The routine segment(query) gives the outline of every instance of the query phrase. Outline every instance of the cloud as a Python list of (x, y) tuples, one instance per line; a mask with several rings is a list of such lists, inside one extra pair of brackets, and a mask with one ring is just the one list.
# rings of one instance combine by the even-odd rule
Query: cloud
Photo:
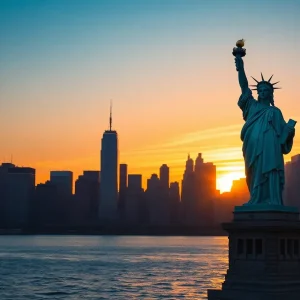
[[(192, 148), (196, 148), (199, 150), (201, 144), (201, 151), (206, 151), (214, 149), (219, 152), (223, 145), (228, 143), (228, 139), (225, 140), (224, 138), (233, 137), (239, 137), (241, 125), (232, 125), (228, 126), (213, 128), (184, 134), (163, 143), (149, 145), (145, 148), (139, 149), (135, 149), (131, 150), (123, 155), (127, 156), (140, 154), (147, 155), (158, 153), (167, 153), (175, 150), (179, 152), (185, 152), (186, 154), (186, 149)], [(216, 148), (218, 145), (219, 142), (220, 147)], [(212, 141), (214, 142), (212, 145)]]
[(199, 151), (206, 162), (213, 162), (217, 167), (217, 173), (244, 172), (244, 165), (241, 146), (242, 147), (239, 137), (241, 125), (236, 125), (227, 126), (207, 129), (181, 135), (162, 143), (153, 144), (141, 149), (135, 149), (121, 154), (122, 160), (136, 166), (134, 169), (138, 169), (151, 172), (150, 170), (156, 172), (161, 164), (166, 163), (170, 166), (170, 172), (178, 176), (183, 173), (188, 153), (191, 153), (192, 158), (195, 159)]
[(241, 128), (241, 125), (231, 125), (227, 126), (208, 129), (184, 134), (172, 140), (162, 144), (158, 145), (153, 145), (148, 147), (147, 150), (156, 149), (167, 149), (180, 146), (185, 146), (191, 144), (193, 144), (204, 141), (215, 140), (221, 138), (232, 136), (239, 136)]

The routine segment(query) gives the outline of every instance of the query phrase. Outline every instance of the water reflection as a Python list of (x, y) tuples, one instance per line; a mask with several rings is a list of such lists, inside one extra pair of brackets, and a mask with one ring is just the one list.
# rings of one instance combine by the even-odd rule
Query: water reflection
[[(0, 281), (2, 288), (0, 292), (0, 299), (78, 299), (83, 297), (89, 299), (206, 299), (206, 289), (211, 288), (220, 288), (227, 266), (227, 249), (228, 239), (223, 237), (167, 237), (107, 236), (103, 237), (92, 236), (3, 236), (0, 239)], [(16, 283), (19, 289), (13, 288)]]

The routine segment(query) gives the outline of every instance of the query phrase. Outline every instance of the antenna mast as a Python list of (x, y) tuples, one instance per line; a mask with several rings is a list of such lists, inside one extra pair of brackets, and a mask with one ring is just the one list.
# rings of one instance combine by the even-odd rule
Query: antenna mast
[(110, 100), (110, 113), (109, 124), (109, 128), (111, 132), (112, 129), (112, 100)]

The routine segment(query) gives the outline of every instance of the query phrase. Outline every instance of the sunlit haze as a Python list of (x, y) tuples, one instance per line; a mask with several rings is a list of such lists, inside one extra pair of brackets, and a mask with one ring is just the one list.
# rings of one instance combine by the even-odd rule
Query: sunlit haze
[[(214, 162), (217, 167), (217, 187), (222, 192), (230, 189), (232, 180), (245, 176), (240, 137), (240, 131), (243, 124), (242, 114), (237, 105), (240, 92), (232, 49), (238, 39), (245, 38), (247, 54), (244, 60), (249, 83), (253, 85), (251, 77), (259, 78), (261, 72), (268, 78), (274, 73), (274, 79), (282, 89), (275, 91), (275, 105), (281, 108), (286, 121), (290, 118), (300, 121), (299, 54), (300, 2), (296, 0), (274, 1), (269, 0), (233, 1), (213, 0), (209, 1), (187, 0), (144, 1), (136, 0), (71, 1), (65, 0), (32, 1), (2, 0), (0, 4), (0, 35), (1, 39), (0, 56), (0, 161), (12, 161), (19, 166), (29, 166), (37, 169), (37, 183), (48, 181), (50, 170), (72, 170), (75, 178), (85, 170), (98, 170), (100, 166), (100, 144), (103, 131), (108, 129), (110, 98), (113, 102), (113, 129), (118, 131), (119, 145), (119, 162), (128, 164), (128, 173), (142, 173), (144, 187), (151, 174), (159, 172), (159, 167), (165, 162), (170, 168), (170, 181), (181, 181), (188, 152), (194, 160), (200, 152), (206, 162)], [(292, 152), (286, 156), (286, 161), (300, 150), (298, 127)]]

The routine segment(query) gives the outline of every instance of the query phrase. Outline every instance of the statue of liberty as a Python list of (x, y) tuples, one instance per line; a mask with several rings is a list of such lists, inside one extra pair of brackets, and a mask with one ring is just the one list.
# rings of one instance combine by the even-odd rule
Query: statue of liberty
[(257, 90), (258, 96), (257, 100), (253, 99), (252, 92), (249, 88), (242, 57), (246, 54), (244, 49), (237, 43), (238, 48), (234, 48), (235, 62), (238, 73), (238, 78), (242, 93), (238, 101), (238, 105), (242, 111), (243, 117), (245, 123), (241, 131), (241, 139), (243, 142), (243, 153), (245, 164), (246, 179), (250, 195), (250, 201), (245, 205), (283, 205), (282, 194), (284, 186), (284, 163), (283, 154), (288, 154), (292, 148), (296, 121), (290, 120), (286, 124), (280, 109), (275, 106), (274, 99), (274, 90), (278, 88), (273, 86), (279, 82), (271, 83), (272, 75), (269, 80), (265, 80), (261, 73), (261, 82), (252, 77), (257, 82), (253, 90)]

